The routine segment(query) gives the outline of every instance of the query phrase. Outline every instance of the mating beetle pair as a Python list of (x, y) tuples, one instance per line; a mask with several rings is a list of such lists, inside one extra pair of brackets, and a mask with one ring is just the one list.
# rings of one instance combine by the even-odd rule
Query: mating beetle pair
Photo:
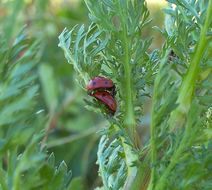
[(115, 98), (114, 99), (115, 93), (115, 86), (112, 80), (101, 76), (97, 76), (90, 80), (86, 88), (88, 90), (88, 94), (93, 97), (97, 99), (99, 101), (106, 105), (106, 106), (113, 115), (116, 111), (117, 106)]

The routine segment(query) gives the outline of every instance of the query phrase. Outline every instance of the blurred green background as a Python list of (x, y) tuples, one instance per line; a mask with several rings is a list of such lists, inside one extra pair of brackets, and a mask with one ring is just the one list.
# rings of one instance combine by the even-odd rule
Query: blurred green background
[[(86, 92), (77, 85), (75, 73), (71, 65), (67, 63), (63, 53), (58, 46), (58, 36), (65, 27), (69, 29), (78, 24), (87, 24), (89, 21), (88, 13), (84, 1), (80, 0), (0, 0), (0, 32), (5, 33), (9, 43), (13, 41), (15, 36), (24, 28), (30, 38), (33, 38), (39, 41), (39, 50), (40, 60), (37, 66), (38, 82), (40, 84), (39, 93), (37, 97), (38, 103), (36, 111), (43, 114), (46, 120), (45, 125), (43, 127), (47, 132), (44, 140), (48, 148), (48, 153), (54, 152), (57, 164), (64, 160), (72, 171), (73, 177), (79, 177), (78, 180), (83, 182), (86, 189), (93, 189), (100, 184), (101, 180), (98, 177), (98, 168), (96, 164), (96, 154), (99, 137), (98, 131), (102, 128), (108, 125), (105, 119), (101, 116), (86, 109), (84, 99), (88, 98)], [(158, 32), (151, 27), (156, 26), (163, 27), (164, 17), (162, 9), (165, 5), (165, 1), (153, 1), (148, 0), (148, 5), (152, 19), (151, 23), (144, 32), (142, 38), (154, 37), (151, 48), (153, 49), (162, 47), (163, 39), (159, 32)], [(144, 108), (144, 123), (141, 125), (146, 125), (148, 132), (149, 116), (149, 108), (150, 102), (146, 102)], [(12, 26), (8, 33), (8, 26)]]

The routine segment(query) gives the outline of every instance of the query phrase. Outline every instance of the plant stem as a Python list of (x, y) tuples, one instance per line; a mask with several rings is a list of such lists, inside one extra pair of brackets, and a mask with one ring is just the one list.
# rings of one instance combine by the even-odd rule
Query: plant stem
[(140, 161), (140, 162), (138, 166), (138, 171), (136, 176), (131, 187), (131, 190), (146, 190), (149, 184), (151, 175), (150, 160), (150, 155), (151, 157), (149, 150), (147, 149), (144, 153), (142, 157), (139, 157)]
[(124, 141), (127, 141), (123, 138), (121, 138), (125, 154), (126, 164), (127, 166), (128, 176), (125, 183), (123, 190), (139, 190), (135, 188), (132, 189), (132, 187), (134, 183), (134, 181), (136, 177), (138, 169), (137, 168), (135, 164), (138, 159), (138, 156), (132, 151), (132, 147)]
[[(131, 79), (131, 69), (129, 55), (129, 43), (126, 29), (124, 29), (123, 36), (123, 41), (125, 57), (124, 58), (124, 66), (125, 78), (124, 82), (126, 95), (125, 93), (125, 114), (124, 125), (128, 131), (131, 139), (134, 145), (136, 145), (136, 141), (135, 120), (133, 102), (132, 94)], [(132, 151), (132, 147), (125, 143), (125, 139), (122, 139), (123, 145), (125, 152), (127, 165), (128, 167), (128, 177), (126, 181), (124, 189), (130, 189), (133, 183), (137, 173), (137, 169), (136, 166), (131, 166), (138, 160), (137, 155)]]
[(84, 131), (79, 134), (74, 135), (70, 136), (69, 136), (62, 138), (52, 141), (51, 141), (47, 143), (47, 147), (50, 148), (57, 146), (59, 146), (69, 143), (71, 143), (75, 141), (80, 140), (84, 138), (92, 135), (97, 136), (99, 136), (94, 132), (98, 131), (99, 127), (100, 125), (101, 127), (101, 123), (99, 126), (98, 124), (98, 128), (96, 127), (89, 128), (89, 129)]
[(149, 190), (154, 189), (154, 185), (156, 180), (156, 169), (155, 165), (157, 161), (157, 152), (156, 131), (156, 121), (155, 123), (156, 118), (155, 115), (157, 114), (157, 110), (155, 108), (157, 100), (157, 95), (158, 97), (157, 91), (160, 87), (160, 72), (165, 64), (166, 64), (169, 51), (166, 51), (164, 58), (161, 61), (158, 75), (157, 76), (155, 79), (154, 86), (154, 91), (152, 101), (151, 119), (151, 124), (150, 128), (151, 138), (150, 142), (151, 146), (151, 162), (152, 166), (151, 173), (151, 180), (150, 185), (148, 188)]
[[(153, 116), (154, 116), (154, 111), (152, 107), (151, 120), (151, 125), (150, 130), (151, 138), (150, 143), (151, 141), (151, 163), (153, 166), (151, 172), (151, 180), (150, 185), (148, 189), (153, 189), (155, 181), (156, 175), (156, 167), (154, 166), (156, 162), (157, 158), (156, 140), (156, 131), (155, 126), (156, 128), (155, 124)], [(153, 96), (153, 106), (154, 104), (154, 94)]]
[(188, 142), (188, 139), (190, 135), (187, 131), (189, 131), (188, 129), (185, 133), (185, 134), (181, 142), (179, 147), (176, 151), (172, 157), (170, 161), (170, 163), (166, 169), (156, 185), (155, 186), (157, 190), (163, 190), (167, 188), (165, 188), (166, 184), (166, 181), (172, 170), (178, 162), (178, 160), (179, 160), (181, 156), (183, 151), (184, 151), (187, 146)]
[(133, 139), (131, 140), (135, 140), (135, 120), (133, 102), (132, 92), (131, 79), (131, 69), (129, 57), (129, 43), (126, 30), (125, 31), (123, 34), (124, 48), (125, 52), (124, 63), (125, 79), (124, 82), (126, 95), (125, 93), (125, 117), (124, 124), (127, 128), (129, 130), (130, 136)]
[(200, 35), (200, 39), (198, 44), (194, 55), (187, 73), (183, 81), (180, 89), (179, 96), (177, 102), (178, 106), (175, 110), (171, 115), (169, 122), (170, 126), (174, 129), (177, 127), (182, 127), (183, 123), (184, 123), (185, 117), (188, 112), (189, 111), (193, 95), (193, 93), (195, 85), (196, 78), (198, 77), (198, 73), (199, 65), (205, 49), (207, 46), (206, 35), (207, 37), (207, 31), (209, 27), (210, 23), (212, 19), (212, 1), (210, 0), (209, 3), (205, 23), (201, 31)]
[(135, 134), (135, 119), (133, 102), (132, 89), (132, 82), (131, 77), (132, 79), (131, 73), (130, 56), (130, 52), (129, 48), (130, 42), (127, 30), (127, 19), (126, 21), (127, 16), (125, 10), (122, 9), (121, 1), (120, 0), (118, 4), (119, 6), (120, 20), (122, 27), (121, 39), (124, 50), (124, 57), (123, 61), (124, 71), (124, 80), (122, 86), (124, 94), (125, 107), (124, 126), (128, 129), (129, 135), (132, 139), (133, 140), (134, 140)]
[[(124, 50), (124, 57), (123, 61), (124, 71), (124, 80), (122, 85), (123, 89), (123, 92), (125, 92), (124, 97), (125, 106), (124, 119), (123, 124), (124, 122), (124, 127), (127, 129), (129, 136), (133, 142), (134, 145), (136, 145), (136, 135), (135, 126), (136, 124), (135, 119), (133, 102), (132, 89), (132, 82), (131, 78), (132, 78), (131, 74), (130, 56), (130, 52), (129, 48), (130, 42), (127, 31), (127, 24), (125, 18), (128, 18), (127, 17), (121, 7), (120, 2), (119, 3), (119, 7), (121, 23), (123, 28), (121, 38)], [(127, 144), (125, 139), (123, 138), (122, 137), (122, 142), (126, 158), (127, 169), (128, 171), (128, 176), (126, 180), (125, 185), (123, 189), (126, 190), (131, 189), (132, 186), (134, 182), (134, 180), (137, 174), (137, 168), (134, 164), (138, 159), (138, 157), (132, 149), (132, 147), (128, 144)]]
[(164, 190), (166, 186), (166, 182), (167, 178), (172, 174), (170, 174), (172, 170), (176, 165), (182, 157), (183, 153), (187, 147), (189, 147), (193, 138), (191, 134), (195, 130), (191, 127), (193, 127), (193, 123), (191, 123), (188, 121), (185, 131), (183, 135), (183, 137), (177, 149), (173, 155), (170, 160), (170, 163), (163, 173), (161, 177), (159, 178), (158, 182), (155, 186), (157, 190)]

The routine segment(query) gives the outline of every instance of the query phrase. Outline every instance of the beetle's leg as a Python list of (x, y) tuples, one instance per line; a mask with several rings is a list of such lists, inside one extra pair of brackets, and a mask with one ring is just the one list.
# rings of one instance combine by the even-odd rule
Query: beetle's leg
[(87, 94), (90, 96), (94, 95), (93, 94), (93, 92), (91, 91), (87, 91)]
[(116, 89), (115, 84), (111, 89), (111, 95), (114, 97), (116, 94)]

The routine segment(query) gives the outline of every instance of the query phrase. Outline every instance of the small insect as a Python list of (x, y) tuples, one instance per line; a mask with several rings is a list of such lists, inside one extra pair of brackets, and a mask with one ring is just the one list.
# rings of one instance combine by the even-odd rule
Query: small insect
[(99, 101), (106, 105), (107, 107), (111, 112), (113, 115), (116, 111), (117, 107), (116, 100), (114, 98), (109, 92), (105, 91), (98, 91), (94, 92), (89, 95), (94, 97)]
[(105, 77), (100, 76), (96, 76), (98, 77), (95, 77), (89, 81), (88, 85), (86, 87), (87, 90), (90, 91), (101, 89), (112, 90), (116, 87), (115, 86), (112, 80)]

